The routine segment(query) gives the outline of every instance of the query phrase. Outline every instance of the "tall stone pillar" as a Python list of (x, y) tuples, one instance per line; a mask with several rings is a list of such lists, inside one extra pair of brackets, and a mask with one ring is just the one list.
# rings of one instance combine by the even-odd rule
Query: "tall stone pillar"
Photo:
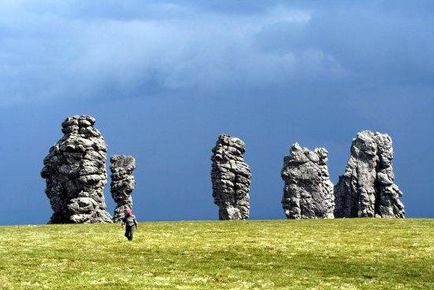
[(404, 206), (400, 199), (403, 194), (394, 181), (394, 173), (392, 164), (393, 154), (392, 140), (389, 135), (376, 132), (364, 131), (357, 134), (352, 143), (351, 150), (351, 154), (344, 173), (339, 179), (338, 183), (335, 187), (335, 200), (336, 206), (335, 217), (376, 217), (401, 218), (405, 217)]
[(328, 151), (324, 148), (318, 148), (313, 151), (300, 147), (297, 143), (291, 146), (290, 155), (284, 157), (284, 161), (281, 176), (285, 183), (282, 200), (282, 206), (288, 219), (313, 218), (333, 218), (334, 204), (333, 184), (330, 180), (327, 164)]
[(239, 138), (226, 135), (220, 135), (215, 146), (212, 150), (213, 154), (211, 158), (212, 162), (211, 179), (212, 183), (214, 203), (219, 207), (219, 220), (244, 220), (249, 218), (250, 202), (249, 191), (251, 175), (250, 168), (244, 160), (245, 147), (245, 143)]
[(110, 165), (111, 173), (111, 193), (112, 197), (116, 203), (116, 207), (114, 213), (113, 222), (119, 222), (124, 218), (125, 208), (132, 208), (133, 205), (132, 196), (131, 194), (135, 187), (135, 179), (133, 173), (136, 167), (136, 163), (133, 156), (125, 155), (115, 155), (110, 158), (111, 166)]
[(53, 213), (49, 223), (111, 223), (111, 217), (106, 210), (106, 206), (104, 198), (104, 187), (107, 181), (106, 174), (106, 144), (101, 134), (94, 126), (95, 118), (86, 115), (68, 117), (62, 124), (62, 131), (64, 135), (57, 143), (50, 148), (49, 153), (44, 160), (44, 166), (40, 174), (46, 181), (46, 194), (49, 199)]

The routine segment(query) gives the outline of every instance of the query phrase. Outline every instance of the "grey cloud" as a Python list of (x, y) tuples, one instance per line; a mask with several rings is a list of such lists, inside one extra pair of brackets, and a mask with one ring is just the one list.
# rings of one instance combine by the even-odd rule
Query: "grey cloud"
[(332, 82), (332, 84), (356, 81), (372, 81), (393, 82), (429, 80), (432, 73), (434, 45), (431, 35), (434, 31), (433, 19), (414, 18), (397, 9), (386, 10), (378, 2), (360, 8), (357, 4), (325, 7), (296, 3), (268, 2), (247, 7), (245, 2), (224, 5), (213, 2), (198, 4), (187, 1), (173, 3), (168, 1), (154, 2), (129, 1), (121, 4), (116, 1), (78, 1), (65, 2), (51, 1), (21, 1), (2, 4), (0, 26), (0, 58), (2, 69), (0, 73), (0, 104), (51, 100), (59, 98), (136, 97), (168, 90), (198, 90), (204, 92), (219, 90), (255, 90), (259, 88), (288, 89), (295, 85)]

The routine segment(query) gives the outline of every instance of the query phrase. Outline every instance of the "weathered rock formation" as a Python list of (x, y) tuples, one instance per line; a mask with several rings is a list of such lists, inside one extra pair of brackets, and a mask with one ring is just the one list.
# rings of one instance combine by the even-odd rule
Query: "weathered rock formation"
[(49, 199), (53, 212), (50, 223), (111, 223), (111, 217), (106, 210), (106, 206), (104, 198), (104, 187), (106, 183), (106, 145), (102, 136), (98, 130), (94, 128), (95, 118), (88, 116), (73, 116), (66, 119), (62, 124), (62, 131), (64, 135), (57, 143), (50, 148), (49, 153), (44, 160), (44, 166), (41, 172), (41, 176), (46, 180), (46, 194)]
[(244, 160), (245, 144), (241, 139), (222, 134), (218, 138), (216, 145), (212, 150), (213, 154), (211, 158), (212, 162), (211, 179), (212, 183), (214, 203), (219, 207), (219, 220), (241, 220), (248, 219), (249, 215), (250, 203), (249, 191), (251, 175), (250, 168)]
[(134, 157), (127, 155), (115, 155), (110, 158), (111, 166), (110, 165), (111, 173), (111, 193), (112, 197), (117, 204), (114, 213), (113, 222), (120, 222), (124, 217), (126, 208), (132, 208), (133, 204), (132, 198), (131, 194), (135, 187), (135, 180), (133, 175), (136, 165)]
[(405, 216), (404, 207), (400, 199), (402, 193), (398, 187), (394, 182), (394, 174), (392, 165), (393, 155), (392, 139), (389, 135), (376, 132), (364, 131), (357, 134), (356, 138), (352, 141), (351, 154), (344, 175), (340, 176), (338, 184), (335, 187), (335, 201), (336, 205), (335, 214), (336, 217), (395, 217), (402, 218)]
[(286, 216), (291, 219), (308, 218), (333, 218), (334, 204), (333, 185), (330, 179), (327, 164), (328, 151), (324, 148), (318, 148), (313, 151), (301, 147), (297, 143), (291, 146), (290, 155), (284, 157), (283, 167), (281, 172), (281, 176), (285, 183), (282, 200), (282, 205)]

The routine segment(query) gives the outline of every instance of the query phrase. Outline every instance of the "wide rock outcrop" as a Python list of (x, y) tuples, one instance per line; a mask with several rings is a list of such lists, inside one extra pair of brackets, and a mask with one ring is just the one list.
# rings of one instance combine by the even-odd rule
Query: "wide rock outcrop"
[(310, 218), (333, 218), (334, 206), (333, 184), (330, 180), (327, 164), (328, 151), (324, 148), (318, 148), (313, 151), (301, 147), (298, 143), (291, 146), (290, 155), (284, 157), (283, 167), (281, 172), (281, 176), (284, 181), (284, 187), (282, 201), (282, 206), (287, 217), (291, 219)]
[(109, 223), (113, 221), (107, 211), (104, 196), (104, 187), (107, 181), (106, 174), (106, 154), (107, 148), (101, 133), (94, 127), (95, 118), (88, 116), (76, 116), (68, 117), (62, 124), (62, 131), (64, 135), (57, 143), (50, 148), (49, 153), (44, 160), (44, 166), (40, 174), (46, 181), (46, 194), (49, 199), (53, 212), (50, 223)]
[(399, 188), (394, 182), (394, 175), (392, 163), (393, 155), (392, 139), (389, 135), (376, 132), (364, 131), (357, 134), (356, 138), (352, 141), (351, 154), (344, 175), (340, 176), (338, 184), (335, 187), (335, 201), (336, 205), (335, 214), (336, 217), (392, 217), (403, 218), (405, 215), (404, 206), (400, 200), (402, 193)]
[(110, 165), (111, 172), (111, 193), (112, 197), (116, 203), (116, 207), (114, 211), (113, 222), (120, 222), (124, 217), (126, 207), (131, 209), (133, 205), (132, 196), (131, 194), (135, 187), (135, 179), (133, 173), (136, 167), (135, 157), (127, 155), (115, 155), (110, 158), (111, 166)]
[(250, 200), (249, 193), (251, 174), (250, 168), (244, 160), (245, 144), (241, 139), (223, 134), (219, 136), (215, 146), (212, 150), (213, 154), (211, 158), (212, 162), (211, 178), (213, 191), (212, 195), (214, 199), (214, 203), (219, 207), (219, 220), (244, 220), (249, 218)]

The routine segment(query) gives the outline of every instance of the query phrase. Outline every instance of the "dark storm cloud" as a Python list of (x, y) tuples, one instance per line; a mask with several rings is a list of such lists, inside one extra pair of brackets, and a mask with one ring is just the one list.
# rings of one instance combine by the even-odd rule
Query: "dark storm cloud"
[(71, 1), (67, 2), (49, 1), (11, 1), (2, 3), (0, 26), (1, 36), (0, 60), (3, 68), (0, 77), (2, 88), (0, 95), (1, 104), (50, 100), (58, 98), (98, 98), (102, 96), (121, 97), (136, 97), (160, 91), (197, 89), (205, 92), (220, 89), (226, 90), (285, 89), (305, 83), (366, 81), (392, 83), (415, 82), (430, 83), (434, 65), (433, 52), (434, 17), (423, 9), (401, 9), (383, 2), (374, 2), (368, 5), (308, 5), (298, 2), (291, 4), (284, 2), (258, 2), (249, 5), (245, 2), (208, 2), (202, 5), (191, 2), (150, 2), (145, 5), (140, 1), (129, 1), (122, 3), (115, 1)]

